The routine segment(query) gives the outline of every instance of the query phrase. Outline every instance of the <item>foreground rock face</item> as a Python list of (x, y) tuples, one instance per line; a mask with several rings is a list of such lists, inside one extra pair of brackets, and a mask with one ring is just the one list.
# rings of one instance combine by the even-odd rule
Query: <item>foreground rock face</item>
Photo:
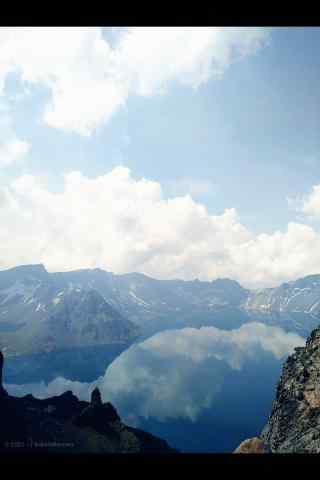
[(253, 437), (255, 438), (248, 439), (242, 442), (239, 446), (234, 452), (235, 453), (268, 453), (268, 450), (266, 446), (263, 441), (259, 438), (257, 437)]
[[(102, 402), (100, 393), (97, 388), (92, 392), (91, 402), (80, 401), (70, 390), (61, 395), (41, 400), (34, 397), (30, 394), (20, 398), (14, 397), (7, 394), (0, 384), (0, 453), (45, 453), (49, 452), (62, 453), (172, 453), (176, 451), (170, 448), (166, 442), (141, 430), (130, 427), (124, 424), (112, 404)], [(3, 358), (1, 353), (0, 358), (0, 381), (2, 373)]]
[(270, 446), (271, 451), (278, 452), (305, 452), (316, 453), (320, 452), (320, 333), (320, 328), (314, 330), (308, 339), (304, 348), (296, 348), (294, 354), (289, 357), (283, 368), (282, 375), (279, 382), (269, 421), (263, 431), (261, 436)]
[[(260, 435), (260, 439), (271, 453), (320, 453), (320, 327), (312, 332), (306, 343), (306, 347), (299, 347), (295, 349), (295, 353), (289, 357), (284, 365), (281, 377), (277, 387), (276, 396), (272, 406), (272, 410), (267, 424)], [(237, 450), (246, 443), (244, 441)]]

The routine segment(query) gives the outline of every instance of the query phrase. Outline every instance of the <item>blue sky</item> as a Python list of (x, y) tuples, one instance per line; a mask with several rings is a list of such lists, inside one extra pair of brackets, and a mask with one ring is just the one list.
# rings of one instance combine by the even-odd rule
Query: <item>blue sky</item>
[[(113, 114), (104, 116), (109, 107), (94, 116), (90, 109), (108, 96), (109, 88), (94, 96), (92, 90), (101, 86), (85, 77), (83, 67), (79, 67), (80, 74), (68, 77), (70, 65), (78, 66), (78, 50), (90, 67), (92, 45), (89, 33), (82, 53), (76, 39), (70, 42), (65, 68), (50, 70), (50, 54), (53, 66), (59, 62), (59, 35), (46, 38), (46, 32), (36, 34), (43, 39), (43, 49), (27, 60), (18, 55), (21, 32), (16, 30), (7, 48), (14, 67), (0, 67), (5, 82), (0, 101), (5, 107), (11, 135), (28, 143), (29, 147), (26, 153), (0, 167), (1, 188), (8, 188), (19, 177), (30, 175), (34, 178), (46, 178), (47, 191), (64, 192), (63, 174), (76, 171), (93, 180), (109, 173), (119, 166), (129, 168), (132, 180), (139, 182), (141, 178), (161, 184), (163, 200), (190, 194), (195, 204), (205, 206), (209, 215), (223, 216), (225, 209), (236, 209), (238, 222), (254, 236), (267, 235), (273, 238), (278, 230), (284, 235), (291, 221), (310, 228), (317, 235), (318, 198), (314, 199), (311, 215), (306, 206), (320, 177), (320, 96), (319, 89), (320, 65), (316, 52), (320, 42), (320, 28), (288, 28), (256, 29), (255, 35), (249, 34), (245, 55), (225, 54), (228, 48), (242, 48), (249, 28), (235, 33), (232, 41), (223, 32), (190, 55), (193, 62), (190, 68), (188, 54), (180, 70), (169, 66), (179, 62), (184, 50), (173, 42), (172, 53), (158, 32), (149, 31), (150, 51), (137, 33), (131, 32), (132, 47), (125, 49), (124, 62), (116, 65), (115, 85), (123, 84), (122, 105), (110, 108)], [(299, 269), (288, 270), (277, 267), (272, 274), (258, 273), (256, 283), (283, 279), (318, 268), (314, 258), (305, 260), (302, 253)], [(100, 41), (114, 48), (127, 33), (127, 29), (100, 30)], [(53, 96), (55, 74), (61, 81), (57, 88), (65, 91), (56, 102), (56, 111), (49, 121), (45, 119), (45, 111)], [(156, 260), (150, 257), (150, 265), (135, 263), (131, 267), (153, 275), (157, 274)], [(94, 125), (86, 134), (74, 119), (84, 118), (88, 110)], [(216, 72), (206, 75), (206, 68), (198, 59), (206, 56), (222, 74), (217, 76)], [(161, 272), (160, 276), (184, 276), (183, 269), (179, 267)], [(66, 109), (73, 85), (79, 88), (80, 93)], [(234, 266), (216, 273), (229, 273), (241, 279), (241, 275)], [(154, 57), (162, 48), (169, 51), (158, 64)], [(41, 67), (41, 56), (46, 54), (46, 41), (49, 45), (47, 56), (49, 66)], [(200, 34), (190, 31), (189, 51)], [(211, 262), (210, 272), (202, 276), (214, 276), (213, 261), (207, 256), (205, 262)], [(117, 269), (124, 271), (130, 267), (121, 259)], [(193, 268), (186, 278), (202, 275)], [(30, 260), (43, 259), (40, 250)], [(90, 266), (103, 263), (101, 259), (89, 261)], [(28, 255), (17, 255), (16, 260), (28, 260)], [(79, 259), (65, 268), (82, 265)], [(65, 265), (56, 261), (56, 267), (61, 269)], [(125, 82), (130, 69), (130, 83)], [(153, 61), (149, 70), (144, 66)], [(297, 207), (302, 196), (304, 203)], [(251, 47), (258, 40), (257, 48)]]

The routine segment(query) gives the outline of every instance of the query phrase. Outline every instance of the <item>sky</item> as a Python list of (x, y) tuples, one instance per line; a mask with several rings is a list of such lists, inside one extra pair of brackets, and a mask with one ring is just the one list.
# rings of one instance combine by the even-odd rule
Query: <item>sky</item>
[(80, 268), (101, 268), (118, 273), (138, 271), (154, 277), (211, 280), (220, 277), (230, 277), (251, 288), (269, 287), (309, 274), (320, 273), (320, 94), (319, 90), (320, 62), (316, 53), (320, 42), (320, 28), (191, 27), (37, 28), (2, 28), (0, 36), (0, 269), (28, 263), (43, 263), (49, 271), (62, 271)]

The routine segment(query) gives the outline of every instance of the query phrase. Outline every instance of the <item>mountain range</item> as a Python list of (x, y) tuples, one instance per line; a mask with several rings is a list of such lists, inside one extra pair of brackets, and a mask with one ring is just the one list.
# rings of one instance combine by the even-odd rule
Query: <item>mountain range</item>
[(123, 351), (135, 342), (143, 340), (161, 331), (189, 327), (213, 326), (226, 330), (236, 329), (246, 322), (257, 321), (273, 326), (277, 326), (305, 337), (319, 324), (320, 312), (320, 275), (313, 275), (272, 288), (250, 290), (243, 287), (236, 281), (228, 279), (218, 279), (211, 281), (158, 280), (139, 273), (131, 273), (119, 275), (99, 269), (85, 269), (68, 272), (49, 273), (43, 265), (24, 265), (0, 271), (0, 347), (8, 360), (6, 382), (19, 383), (43, 380), (48, 381), (60, 375), (74, 380), (91, 381), (103, 374), (107, 366)]
[[(10, 344), (0, 346), (8, 354), (52, 350), (69, 346), (80, 346), (131, 341), (140, 336), (147, 336), (168, 328), (191, 326), (213, 325), (226, 329), (235, 328), (252, 319), (281, 326), (285, 329), (307, 336), (317, 324), (320, 312), (320, 275), (313, 275), (272, 288), (250, 290), (242, 287), (238, 282), (228, 279), (219, 279), (211, 281), (158, 280), (139, 273), (117, 275), (100, 269), (87, 269), (68, 272), (50, 273), (41, 265), (28, 265), (0, 271), (0, 326), (1, 336), (10, 337)], [(23, 337), (31, 340), (14, 346), (18, 331), (23, 331)], [(51, 333), (45, 338), (47, 329)]]

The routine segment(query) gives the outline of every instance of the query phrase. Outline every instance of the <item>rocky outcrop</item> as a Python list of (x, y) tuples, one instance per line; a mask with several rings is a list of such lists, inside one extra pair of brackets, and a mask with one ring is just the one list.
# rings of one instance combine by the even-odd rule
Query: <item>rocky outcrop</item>
[[(14, 397), (7, 394), (0, 394), (0, 453), (8, 452), (13, 453), (118, 453), (172, 453), (177, 451), (168, 446), (166, 442), (141, 430), (132, 428), (123, 423), (116, 410), (110, 402), (103, 403), (100, 392), (96, 387), (91, 396), (91, 402), (81, 401), (69, 390), (61, 395), (45, 399), (37, 399), (30, 394), (20, 398)], [(1, 353), (0, 358), (0, 366), (3, 366), (3, 358)]]
[(320, 452), (320, 328), (316, 328), (311, 334), (303, 348), (296, 348), (295, 353), (288, 358), (283, 368), (282, 375), (279, 382), (269, 421), (263, 431), (261, 436), (270, 446), (272, 452), (311, 452), (316, 453)]
[(2, 381), (3, 377), (3, 368), (4, 358), (2, 353), (0, 350), (0, 397), (6, 395), (7, 395), (7, 393), (3, 387)]
[(91, 398), (91, 403), (92, 405), (101, 406), (102, 404), (101, 394), (99, 389), (97, 388), (99, 387), (94, 387), (96, 388), (92, 391)]
[(234, 452), (235, 453), (260, 453), (258, 454), (264, 453), (268, 453), (268, 450), (266, 446), (263, 441), (259, 438), (257, 437), (253, 437), (255, 438), (248, 439), (242, 442), (239, 446)]
[[(320, 327), (313, 331), (308, 339), (305, 347), (297, 347), (293, 355), (289, 356), (283, 367), (282, 374), (276, 390), (276, 396), (272, 406), (272, 410), (267, 424), (261, 433), (259, 441), (263, 442), (271, 453), (320, 453)], [(253, 445), (252, 438), (246, 445)], [(237, 450), (246, 443), (244, 441)]]

